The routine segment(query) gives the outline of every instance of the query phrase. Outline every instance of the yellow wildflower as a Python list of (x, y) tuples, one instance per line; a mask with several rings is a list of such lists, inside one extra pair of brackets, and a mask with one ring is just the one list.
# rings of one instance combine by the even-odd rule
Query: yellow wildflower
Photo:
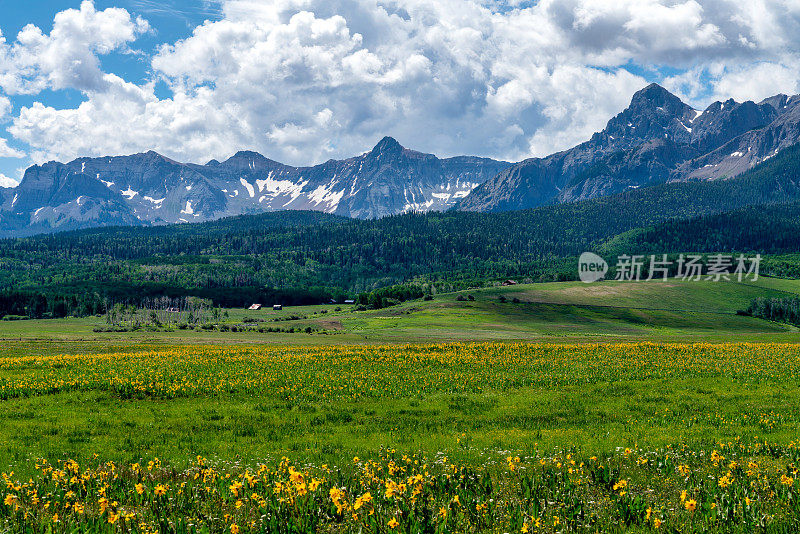
[(365, 503), (369, 503), (373, 500), (372, 499), (371, 493), (368, 492), (357, 498), (355, 503), (353, 507), (355, 511), (361, 508)]

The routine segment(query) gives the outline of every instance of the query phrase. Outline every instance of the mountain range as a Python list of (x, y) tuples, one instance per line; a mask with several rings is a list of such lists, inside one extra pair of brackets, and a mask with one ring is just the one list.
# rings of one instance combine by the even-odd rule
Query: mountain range
[(477, 186), (507, 167), (510, 163), (475, 157), (456, 157), (444, 159), (403, 148), (396, 140), (386, 136), (368, 153), (342, 161), (332, 160), (313, 167), (292, 167), (269, 159), (255, 152), (243, 151), (222, 162), (213, 160), (203, 165), (180, 163), (154, 152), (126, 156), (77, 159), (68, 163), (51, 162), (27, 168), (19, 187), (0, 191), (0, 235), (27, 235), (42, 232), (114, 225), (151, 225), (207, 221), (227, 216), (285, 210), (315, 210), (356, 218), (375, 218), (410, 211), (446, 210)]
[(630, 106), (609, 121), (605, 129), (593, 135), (591, 139), (571, 149), (543, 158), (532, 158), (513, 165), (477, 188), (457, 204), (456, 209), (475, 211), (504, 211), (530, 208), (548, 204), (585, 200), (658, 183), (698, 179), (723, 179), (738, 175), (800, 141), (800, 96), (777, 95), (757, 103), (750, 101), (739, 103), (732, 100), (713, 103), (704, 110), (695, 110), (659, 85), (652, 84), (634, 94)]
[(366, 154), (343, 160), (333, 160), (311, 167), (292, 167), (245, 150), (222, 162), (213, 160), (203, 165), (177, 162), (154, 152), (125, 156), (77, 159), (68, 163), (51, 162), (28, 168), (19, 187), (0, 190), (0, 236), (21, 236), (47, 232), (116, 225), (145, 226), (213, 220), (228, 216), (286, 210), (314, 210), (353, 218), (370, 219), (412, 211), (453, 210), (488, 212), (509, 211), (590, 199), (651, 185), (690, 180), (716, 180), (737, 176), (800, 140), (800, 97), (777, 95), (759, 102), (715, 102), (703, 111), (695, 110), (655, 83), (635, 93), (629, 107), (608, 121), (606, 128), (578, 146), (543, 158), (533, 158), (515, 164), (484, 158), (463, 156), (444, 159), (403, 148), (397, 141), (387, 136)]

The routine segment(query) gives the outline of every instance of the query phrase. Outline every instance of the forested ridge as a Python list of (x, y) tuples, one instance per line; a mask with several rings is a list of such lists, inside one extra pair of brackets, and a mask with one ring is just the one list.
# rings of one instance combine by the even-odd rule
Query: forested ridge
[(647, 254), (689, 251), (742, 252), (769, 254), (780, 254), (788, 252), (800, 252), (800, 201), (782, 204), (753, 206), (718, 214), (700, 216), (685, 220), (671, 221), (650, 227), (635, 229), (620, 235), (607, 243), (603, 248), (608, 253), (628, 253)]
[[(163, 295), (174, 297), (196, 294), (222, 305), (242, 305), (248, 302), (278, 300), (288, 303), (304, 303), (347, 296), (404, 283), (436, 285), (447, 289), (515, 276), (535, 281), (574, 278), (574, 257), (587, 250), (654, 252), (754, 250), (776, 254), (797, 252), (797, 218), (800, 201), (800, 148), (794, 146), (737, 178), (716, 181), (668, 183), (593, 200), (504, 213), (456, 212), (398, 215), (375, 220), (354, 220), (313, 212), (290, 211), (237, 217), (206, 223), (146, 228), (134, 227), (95, 229), (0, 241), (0, 290), (22, 292), (32, 295), (86, 300), (92, 294), (92, 302), (121, 301)], [(95, 306), (81, 304), (84, 310)]]

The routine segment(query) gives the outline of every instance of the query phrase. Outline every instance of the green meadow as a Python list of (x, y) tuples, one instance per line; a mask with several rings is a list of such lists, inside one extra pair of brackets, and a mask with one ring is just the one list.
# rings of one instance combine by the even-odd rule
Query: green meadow
[(6, 474), (6, 499), (0, 510), (0, 527), (9, 532), (403, 532), (720, 531), (795, 531), (800, 515), (795, 495), (800, 419), (800, 333), (797, 328), (737, 314), (755, 298), (797, 295), (799, 281), (764, 278), (755, 283), (657, 282), (550, 283), (474, 289), (380, 309), (358, 311), (352, 306), (330, 305), (254, 311), (228, 310), (225, 325), (292, 325), (296, 332), (193, 330), (94, 332), (105, 323), (102, 317), (0, 322), (0, 462)]
[[(2, 351), (40, 351), (44, 354), (65, 351), (129, 350), (133, 348), (188, 343), (272, 343), (298, 345), (467, 341), (631, 341), (646, 340), (661, 341), (798, 340), (798, 328), (737, 315), (756, 297), (784, 297), (800, 294), (800, 281), (762, 277), (756, 283), (670, 280), (666, 282), (605, 282), (589, 285), (578, 282), (528, 284), (471, 290), (436, 295), (432, 301), (417, 300), (378, 310), (356, 311), (353, 305), (327, 305), (286, 307), (281, 312), (267, 308), (256, 311), (233, 309), (220, 322), (231, 326), (256, 319), (260, 325), (301, 330), (311, 326), (315, 334), (272, 332), (227, 332), (196, 330), (113, 332), (94, 333), (92, 329), (106, 325), (103, 317), (0, 322), (0, 338), (8, 342)], [(285, 320), (293, 316), (301, 319)]]

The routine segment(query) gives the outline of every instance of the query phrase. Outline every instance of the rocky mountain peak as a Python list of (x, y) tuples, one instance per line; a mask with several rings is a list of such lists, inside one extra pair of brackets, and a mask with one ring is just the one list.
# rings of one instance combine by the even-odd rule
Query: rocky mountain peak
[(663, 87), (656, 83), (653, 83), (638, 91), (633, 95), (629, 109), (636, 111), (642, 111), (643, 108), (656, 109), (661, 109), (670, 114), (676, 116), (682, 116), (689, 106), (684, 103), (677, 97)]
[(691, 121), (696, 115), (694, 110), (660, 85), (653, 83), (634, 94), (628, 107), (610, 120), (604, 130), (594, 135), (592, 140), (596, 146), (618, 150), (632, 149), (651, 139), (665, 136), (678, 143), (690, 142)]
[(771, 97), (765, 99), (760, 102), (759, 105), (768, 105), (772, 107), (777, 110), (780, 110), (786, 106), (789, 100), (789, 96), (782, 94), (778, 94)]
[(242, 159), (267, 159), (263, 155), (257, 152), (249, 150), (242, 150), (237, 152), (230, 158), (227, 161)]
[(384, 154), (397, 154), (402, 152), (404, 148), (397, 140), (392, 137), (386, 136), (378, 142), (372, 150), (371, 154), (375, 155)]
[(271, 167), (281, 165), (255, 151), (244, 150), (238, 152), (220, 164), (219, 165), (232, 169), (243, 171), (259, 171)]
[(161, 163), (176, 164), (177, 162), (153, 150), (150, 150), (144, 153), (139, 154), (133, 157), (135, 159), (139, 159), (143, 161)]

